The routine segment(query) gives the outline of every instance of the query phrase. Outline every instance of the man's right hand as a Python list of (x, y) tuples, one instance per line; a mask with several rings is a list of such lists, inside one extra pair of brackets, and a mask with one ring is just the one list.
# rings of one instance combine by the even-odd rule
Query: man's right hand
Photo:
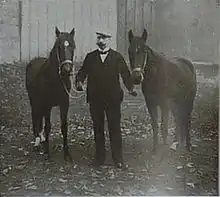
[(132, 89), (133, 90), (129, 91), (129, 94), (135, 97), (137, 96), (137, 92), (136, 91)]
[(79, 91), (83, 91), (83, 87), (81, 82), (76, 82), (76, 83), (75, 87), (76, 85), (76, 90)]

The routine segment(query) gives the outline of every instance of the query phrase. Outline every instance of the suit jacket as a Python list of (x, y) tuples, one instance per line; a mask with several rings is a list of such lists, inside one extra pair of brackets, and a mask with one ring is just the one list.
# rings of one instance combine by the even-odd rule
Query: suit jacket
[(122, 55), (116, 51), (111, 48), (104, 62), (102, 62), (99, 51), (95, 50), (87, 54), (83, 63), (76, 76), (76, 83), (79, 81), (83, 83), (87, 76), (87, 102), (100, 102), (104, 101), (111, 102), (121, 102), (123, 99), (123, 92), (120, 85), (120, 76), (121, 76), (126, 87), (129, 91), (132, 90), (133, 86), (130, 72)]

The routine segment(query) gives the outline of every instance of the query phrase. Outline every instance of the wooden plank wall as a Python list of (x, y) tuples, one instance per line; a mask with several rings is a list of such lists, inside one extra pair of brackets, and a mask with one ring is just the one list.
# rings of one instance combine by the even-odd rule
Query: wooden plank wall
[(54, 43), (55, 37), (55, 25), (62, 31), (70, 31), (74, 27), (76, 32), (75, 36), (76, 46), (76, 50), (75, 61), (81, 61), (87, 52), (95, 48), (96, 37), (95, 32), (101, 28), (109, 29), (112, 33), (112, 47), (116, 49), (117, 20), (117, 13), (116, 0), (64, 0), (46, 0), (48, 1), (40, 0), (22, 0), (22, 17), (21, 50), (21, 60), (26, 61), (38, 56), (47, 56), (49, 53)]
[(145, 27), (148, 30), (149, 34), (149, 39), (152, 44), (151, 38), (153, 34), (152, 35), (154, 20), (154, 10), (152, 7), (153, 5), (150, 0), (118, 0), (118, 33), (117, 38), (118, 44), (117, 42), (118, 49), (124, 56), (127, 60), (128, 58), (128, 54), (127, 52), (129, 43), (128, 38), (128, 33), (131, 28), (133, 32), (136, 35), (141, 35)]

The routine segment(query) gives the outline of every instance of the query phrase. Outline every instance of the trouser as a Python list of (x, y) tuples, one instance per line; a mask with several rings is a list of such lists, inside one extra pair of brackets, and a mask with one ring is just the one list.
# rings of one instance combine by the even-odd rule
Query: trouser
[(122, 154), (122, 140), (120, 124), (121, 115), (120, 102), (90, 102), (90, 110), (91, 116), (93, 123), (95, 141), (96, 151), (95, 158), (98, 162), (103, 163), (104, 163), (105, 157), (105, 143), (104, 126), (104, 122), (105, 114), (106, 114), (110, 139), (112, 153), (112, 157), (115, 163), (121, 162), (123, 161)]

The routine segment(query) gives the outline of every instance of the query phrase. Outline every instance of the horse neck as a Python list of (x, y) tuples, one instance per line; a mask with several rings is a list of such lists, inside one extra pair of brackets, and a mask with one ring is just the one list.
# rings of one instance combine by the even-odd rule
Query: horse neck
[(48, 75), (49, 76), (53, 78), (53, 79), (58, 77), (58, 70), (59, 62), (57, 56), (56, 46), (55, 44), (51, 51), (48, 58), (46, 67), (45, 68), (46, 72)]
[(157, 57), (158, 55), (151, 47), (147, 46), (147, 57), (148, 57), (147, 61), (147, 65), (150, 65), (147, 67), (156, 66), (157, 66)]

